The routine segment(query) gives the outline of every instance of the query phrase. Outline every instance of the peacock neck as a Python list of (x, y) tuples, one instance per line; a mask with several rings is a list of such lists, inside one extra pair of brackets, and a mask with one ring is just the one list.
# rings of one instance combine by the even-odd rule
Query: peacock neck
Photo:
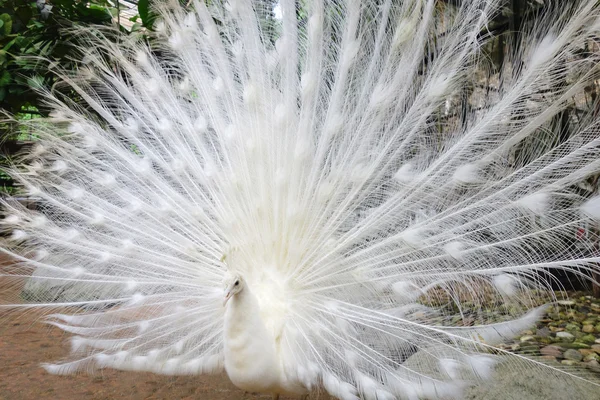
[[(250, 320), (260, 319), (260, 307), (255, 295), (251, 291), (247, 286), (243, 290), (233, 296), (229, 301), (227, 306), (226, 315), (230, 315), (230, 318), (226, 318), (230, 324), (236, 325), (240, 324), (242, 325), (246, 323)], [(259, 323), (258, 320), (253, 322)]]
[[(267, 330), (261, 317), (259, 303), (251, 291), (247, 288), (233, 296), (228, 303), (225, 315), (224, 334), (225, 360), (225, 368), (232, 382), (242, 389), (253, 391), (273, 391), (280, 385), (280, 369), (276, 354), (274, 340)], [(261, 379), (254, 375), (261, 370)]]

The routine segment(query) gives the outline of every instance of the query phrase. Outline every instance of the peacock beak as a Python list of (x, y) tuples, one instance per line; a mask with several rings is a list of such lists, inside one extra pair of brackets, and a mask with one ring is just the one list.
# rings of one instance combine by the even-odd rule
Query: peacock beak
[(228, 291), (226, 294), (226, 295), (223, 302), (223, 306), (225, 306), (231, 297), (232, 295), (231, 291)]

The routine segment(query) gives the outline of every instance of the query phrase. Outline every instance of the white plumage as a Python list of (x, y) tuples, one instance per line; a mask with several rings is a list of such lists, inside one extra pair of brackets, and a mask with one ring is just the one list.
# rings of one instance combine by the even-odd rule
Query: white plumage
[[(23, 307), (73, 307), (76, 311), (48, 315), (48, 322), (73, 334), (71, 360), (45, 368), (58, 374), (105, 367), (169, 374), (213, 374), (225, 369), (234, 384), (249, 391), (303, 395), (320, 388), (341, 399), (457, 398), (471, 381), (491, 378), (496, 363), (513, 359), (484, 353), (493, 345), (530, 327), (546, 310), (535, 305), (534, 294), (550, 288), (549, 268), (561, 269), (584, 276), (597, 271), (600, 258), (586, 242), (576, 246), (576, 229), (599, 220), (599, 199), (576, 188), (600, 172), (600, 139), (598, 123), (583, 91), (598, 77), (596, 42), (600, 28), (599, 11), (594, 0), (539, 6), (536, 23), (525, 24), (518, 56), (506, 53), (501, 70), (493, 70), (485, 55), (495, 37), (488, 24), (501, 5), (498, 1), (464, 1), (454, 5), (432, 0), (311, 1), (298, 10), (293, 0), (280, 1), (281, 19), (274, 18), (260, 1), (239, 0), (206, 2), (194, 0), (188, 8), (163, 5), (154, 50), (133, 38), (120, 38), (116, 44), (101, 31), (83, 30), (90, 44), (81, 50), (86, 63), (77, 71), (62, 71), (63, 80), (81, 99), (82, 105), (50, 92), (46, 97), (55, 110), (51, 118), (27, 122), (41, 139), (12, 173), (30, 195), (40, 199), (38, 212), (7, 203), (3, 227), (12, 233), (2, 251), (20, 260), (8, 273), (26, 278), (39, 301)], [(463, 302), (468, 301), (482, 326), (448, 326), (454, 317), (464, 318)], [(507, 321), (494, 321), (483, 309), (501, 307), (504, 303), (519, 311)], [(417, 351), (439, 360), (432, 370), (412, 357)], [(571, 106), (583, 109), (568, 121), (568, 136), (561, 115)], [(533, 360), (530, 365), (551, 372), (558, 369)]]

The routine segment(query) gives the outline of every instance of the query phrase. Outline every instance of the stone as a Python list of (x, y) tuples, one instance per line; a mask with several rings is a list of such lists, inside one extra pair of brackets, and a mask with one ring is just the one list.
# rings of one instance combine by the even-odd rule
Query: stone
[(593, 325), (585, 325), (582, 327), (582, 331), (587, 333), (591, 333), (594, 332), (595, 329)]
[(537, 330), (535, 335), (541, 338), (545, 338), (550, 336), (550, 329), (546, 328), (548, 327), (544, 327), (542, 328)]
[(586, 362), (586, 366), (591, 369), (597, 372), (600, 372), (600, 362), (597, 360), (591, 360), (593, 361)]
[(540, 349), (540, 353), (544, 356), (561, 357), (563, 353), (563, 349), (557, 346), (551, 345), (544, 347)]
[(600, 360), (600, 356), (598, 354), (594, 353), (593, 354), (589, 354), (585, 356), (584, 356), (583, 360), (584, 362), (595, 361), (593, 360), (597, 361)]
[(577, 320), (580, 322), (584, 321), (587, 317), (589, 312), (590, 314), (591, 310), (591, 309), (587, 307), (579, 307), (577, 311), (580, 313), (577, 316)]
[(584, 343), (578, 342), (577, 341), (572, 343), (565, 342), (561, 342), (561, 346), (565, 348), (572, 349), (578, 349), (576, 350), (583, 349), (589, 349), (590, 347), (589, 345)]
[(600, 354), (600, 346), (599, 344), (595, 344), (591, 346), (591, 349), (597, 353)]
[(532, 336), (524, 336), (520, 338), (520, 341), (523, 342), (530, 342), (535, 340), (536, 339)]
[(557, 303), (562, 306), (572, 306), (576, 304), (575, 301), (569, 300), (561, 300), (557, 301)]
[(581, 329), (579, 325), (580, 324), (572, 323), (568, 323), (565, 327), (566, 330), (569, 331), (579, 331)]
[(596, 354), (596, 352), (594, 350), (590, 349), (580, 349), (579, 352), (585, 357), (591, 354)]
[(557, 332), (556, 335), (556, 337), (566, 341), (570, 341), (574, 340), (574, 335), (568, 332)]
[(589, 334), (579, 338), (579, 341), (587, 344), (591, 344), (595, 342), (596, 339), (594, 335)]
[(562, 359), (561, 364), (569, 366), (573, 366), (578, 364), (578, 361), (572, 360), (563, 360)]
[(551, 337), (538, 337), (538, 341), (543, 344), (551, 344), (553, 341)]
[(548, 312), (548, 317), (552, 320), (556, 320), (560, 318), (559, 313), (555, 312), (550, 312), (549, 314)]
[(578, 351), (573, 349), (568, 349), (563, 353), (563, 357), (567, 360), (580, 361), (583, 359), (583, 355)]

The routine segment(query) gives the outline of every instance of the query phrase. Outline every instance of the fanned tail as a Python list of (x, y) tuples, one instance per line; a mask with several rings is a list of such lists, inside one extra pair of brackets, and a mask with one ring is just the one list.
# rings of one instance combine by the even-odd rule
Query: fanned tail
[[(85, 107), (50, 91), (46, 96), (55, 111), (51, 119), (27, 122), (41, 139), (12, 174), (42, 206), (35, 212), (9, 202), (2, 224), (12, 235), (2, 251), (18, 259), (6, 272), (14, 278), (31, 276), (25, 293), (38, 303), (22, 305), (52, 310), (63, 305), (79, 311), (48, 315), (48, 322), (75, 335), (72, 339), (73, 361), (46, 367), (53, 374), (106, 367), (171, 374), (213, 373), (223, 369), (223, 315), (221, 282), (227, 268), (241, 272), (261, 305), (261, 316), (278, 341), (283, 374), (308, 389), (320, 387), (341, 399), (458, 398), (471, 381), (490, 377), (498, 361), (527, 363), (566, 379), (579, 373), (519, 355), (502, 357), (492, 345), (528, 327), (544, 313), (542, 293), (551, 289), (550, 269), (561, 270), (586, 278), (598, 271), (599, 256), (590, 245), (575, 245), (576, 229), (600, 220), (600, 200), (580, 188), (600, 171), (600, 131), (593, 107), (581, 93), (598, 77), (598, 53), (586, 50), (595, 43), (600, 25), (594, 0), (542, 6), (537, 20), (524, 26), (516, 55), (507, 54), (490, 25), (500, 1), (465, 1), (456, 6), (433, 0), (385, 1), (311, 1), (300, 13), (294, 1), (280, 1), (282, 18), (275, 18), (261, 1), (193, 2), (190, 8), (164, 6), (156, 27), (157, 49), (128, 38), (113, 44), (101, 30), (83, 30), (90, 42), (81, 71), (61, 73), (64, 82), (83, 100)], [(486, 59), (495, 45), (506, 59), (498, 71)], [(509, 303), (515, 311), (500, 322), (484, 309), (498, 310)], [(478, 326), (457, 328), (466, 311), (476, 315)], [(583, 108), (575, 117), (565, 117), (570, 107)]]

